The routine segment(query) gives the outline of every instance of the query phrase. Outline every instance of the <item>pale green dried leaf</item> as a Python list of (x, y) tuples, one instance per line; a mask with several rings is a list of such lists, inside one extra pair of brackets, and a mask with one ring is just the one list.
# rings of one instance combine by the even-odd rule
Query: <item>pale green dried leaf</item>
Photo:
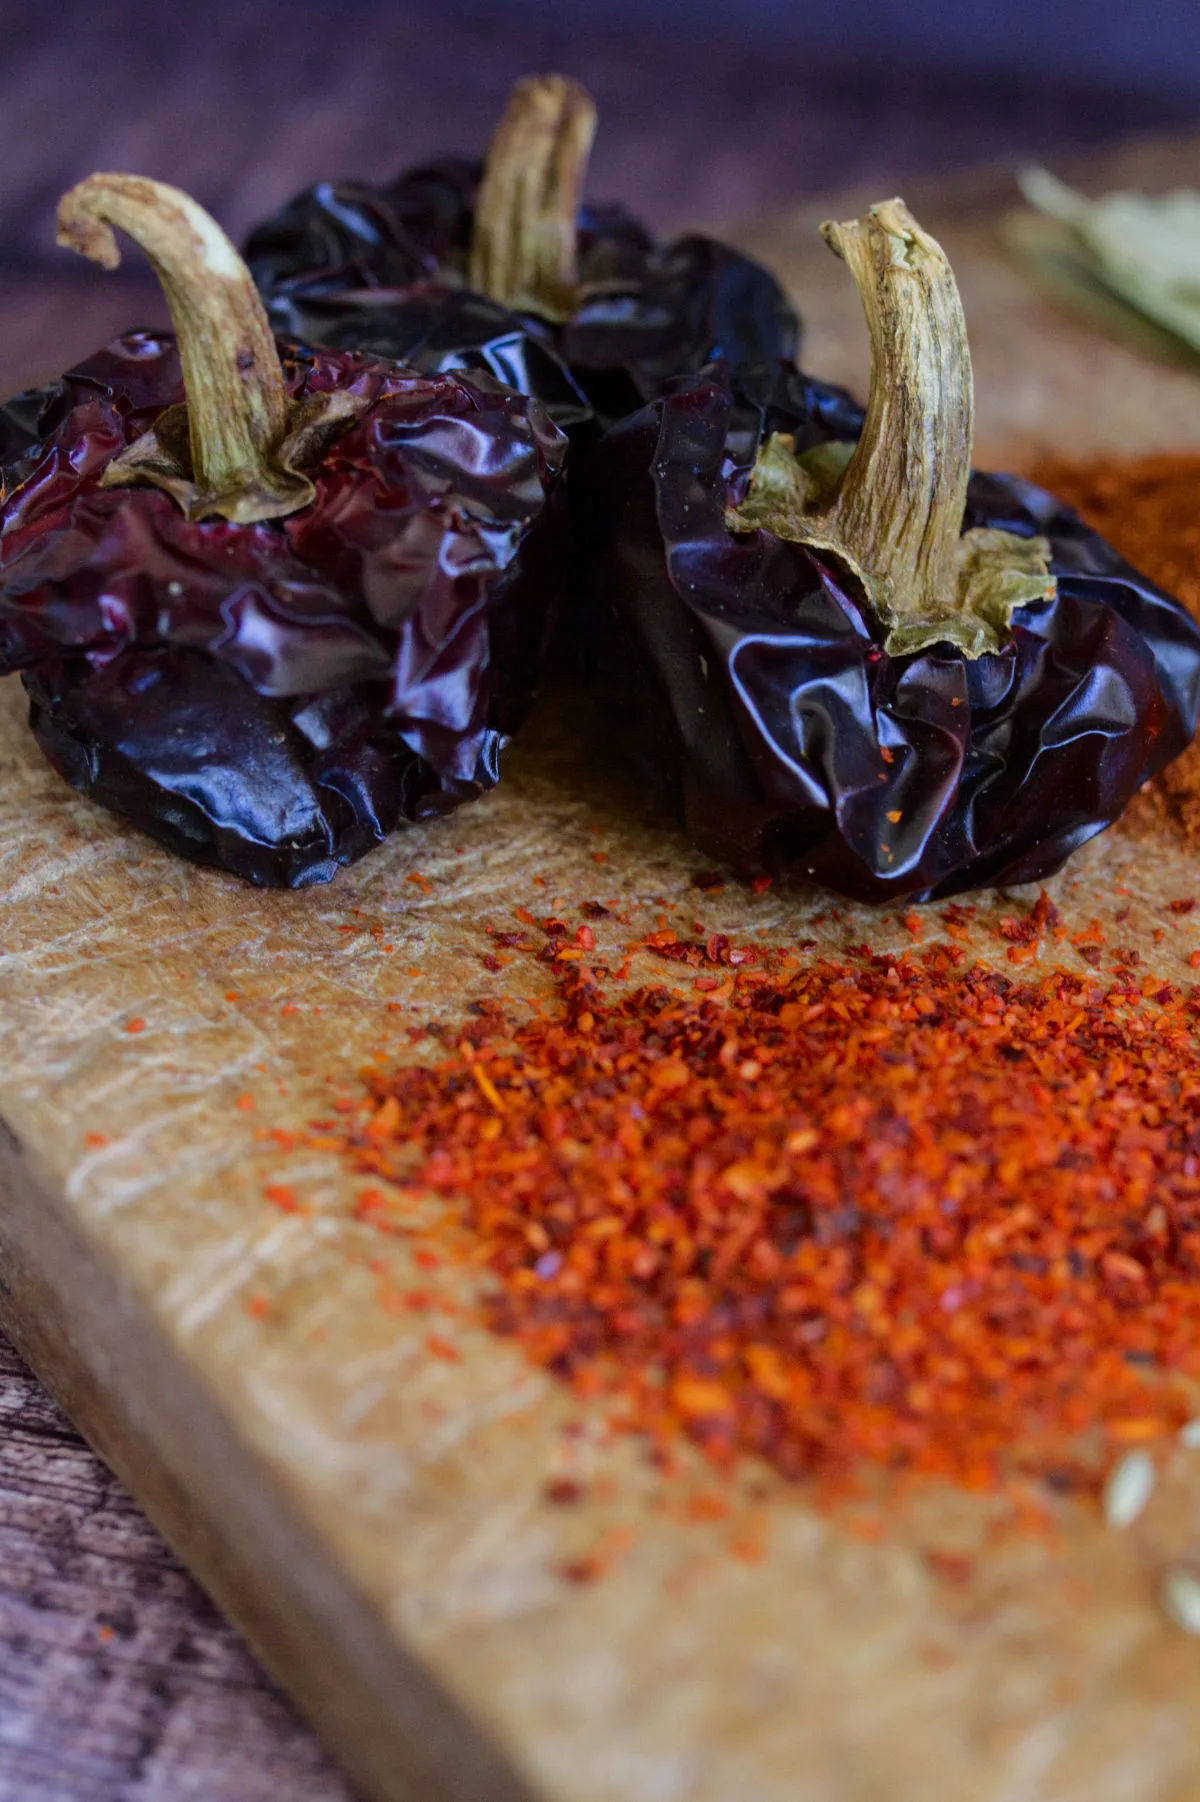
[(1043, 169), (1030, 169), (1018, 177), (1023, 194), (1036, 209), (1069, 230), (1073, 248), (1087, 273), (1152, 321), (1175, 334), (1191, 348), (1200, 351), (1200, 191), (1181, 189), (1159, 197), (1119, 191), (1094, 199), (1077, 192)]

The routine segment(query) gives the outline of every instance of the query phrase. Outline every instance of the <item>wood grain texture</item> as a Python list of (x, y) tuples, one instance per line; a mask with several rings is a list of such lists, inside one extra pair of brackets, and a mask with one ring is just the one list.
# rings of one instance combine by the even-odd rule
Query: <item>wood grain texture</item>
[(219, 1797), (238, 1802), (271, 1802), (281, 1792), (299, 1802), (346, 1802), (350, 1792), (250, 1657), (237, 1634), (200, 1593), (117, 1479), (87, 1448), (11, 1349), (0, 1342), (0, 1795), (8, 1802), (47, 1797), (127, 1797), (132, 1802)]
[[(753, 49), (700, 42), (630, 61), (611, 40), (539, 26), (524, 35), (419, 6), (353, 4), (297, 32), (279, 5), (201, 8), (172, 18), (144, 5), (86, 8), (76, 3), (54, 8), (53, 25), (28, 6), (0, 6), (6, 46), (0, 88), (0, 385), (7, 389), (50, 371), (131, 323), (158, 317), (157, 297), (133, 258), (119, 277), (102, 279), (51, 248), (49, 222), (57, 192), (91, 168), (107, 164), (145, 169), (190, 185), (237, 230), (304, 180), (338, 167), (371, 174), (448, 144), (481, 142), (509, 78), (529, 66), (565, 65), (592, 82), (605, 106), (596, 188), (640, 193), (658, 223), (745, 213), (795, 193), (870, 174), (887, 187), (902, 173), (1020, 145), (1034, 153), (1160, 119), (1150, 98), (1102, 105), (1053, 83), (985, 88), (929, 78), (901, 82), (774, 57), (765, 72)], [(275, 1789), (302, 1802), (339, 1802), (348, 1792), (115, 1481), (15, 1365), (0, 1373), (0, 1797), (7, 1802), (145, 1802), (152, 1797), (254, 1802)], [(814, 364), (842, 314), (844, 293), (817, 277)], [(790, 228), (775, 240), (784, 259), (804, 240)], [(843, 353), (851, 370), (857, 350), (852, 309)], [(756, 101), (749, 128), (744, 97), (752, 85)], [(439, 78), (449, 62), (456, 72), (452, 89)]]
[[(579, 728), (580, 710), (541, 713), (498, 792), (450, 824), (404, 834), (327, 892), (267, 896), (172, 861), (64, 791), (35, 758), (11, 691), (0, 698), (0, 944), (0, 1056), (9, 1147), (0, 1159), (0, 1251), (6, 1321), (92, 1438), (298, 1697), (370, 1794), (391, 1802), (741, 1802), (924, 1802), (934, 1784), (957, 1801), (1185, 1802), (1200, 1786), (1200, 1660), (1155, 1607), (1157, 1573), (1190, 1537), (1197, 1494), (1194, 1461), (1181, 1454), (1137, 1531), (1113, 1536), (1080, 1504), (1056, 1502), (1057, 1543), (1018, 1538), (989, 1547), (961, 1588), (937, 1580), (930, 1549), (983, 1550), (995, 1512), (989, 1502), (930, 1488), (872, 1545), (766, 1474), (737, 1490), (731, 1527), (688, 1526), (662, 1507), (663, 1483), (628, 1444), (605, 1448), (599, 1421), (498, 1341), (451, 1325), (461, 1363), (429, 1356), (426, 1318), (388, 1307), (386, 1296), (429, 1283), (403, 1240), (383, 1240), (353, 1217), (357, 1182), (326, 1153), (284, 1151), (254, 1126), (293, 1129), (329, 1105), (328, 1072), (353, 1093), (352, 1069), (380, 1047), (403, 1051), (405, 1020), (457, 1014), (467, 996), (537, 985), (529, 969), (483, 978), (481, 930), (521, 901), (594, 893), (599, 850), (605, 893), (632, 908), (693, 900), (694, 856), (603, 773), (603, 744)], [(1196, 859), (1112, 832), (1052, 886), (1068, 916), (1114, 917), (1120, 880), (1134, 911), (1119, 933), (1167, 976), (1187, 980), (1190, 931), (1151, 943), (1165, 898), (1196, 892)], [(849, 908), (839, 925), (815, 925), (822, 898), (782, 888), (757, 899), (733, 888), (703, 904), (711, 928), (901, 945), (900, 919)], [(549, 1506), (544, 1483), (561, 1468), (567, 1420), (582, 1421), (584, 1454), (611, 1485), (570, 1511)], [(560, 1572), (617, 1526), (633, 1531), (630, 1552), (601, 1582), (580, 1589)], [(729, 1551), (740, 1508), (765, 1532), (765, 1560), (747, 1565)], [(291, 1183), (308, 1211), (282, 1214), (264, 1198), (267, 1181)], [(405, 880), (414, 863), (430, 881), (424, 894)]]

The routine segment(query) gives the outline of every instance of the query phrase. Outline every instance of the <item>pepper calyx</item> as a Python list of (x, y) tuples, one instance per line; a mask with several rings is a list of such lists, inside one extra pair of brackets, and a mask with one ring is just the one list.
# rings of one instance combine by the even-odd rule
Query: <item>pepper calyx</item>
[(516, 312), (529, 312), (558, 324), (568, 320), (577, 309), (579, 289), (577, 226), (580, 198), (596, 124), (596, 106), (584, 87), (565, 76), (525, 77), (516, 84), (491, 143), (478, 196), (468, 270), (470, 287)]
[(863, 220), (824, 224), (821, 234), (850, 267), (864, 306), (873, 351), (870, 393), (862, 435), (853, 448), (826, 446), (797, 456), (792, 438), (778, 433), (765, 440), (752, 471), (744, 500), (725, 514), (731, 531), (766, 530), (783, 539), (805, 545), (837, 566), (885, 627), (884, 650), (891, 655), (909, 654), (946, 641), (972, 659), (1002, 647), (1015, 609), (1055, 595), (1047, 540), (988, 528), (962, 532), (973, 439), (973, 380), (961, 301), (948, 259), (898, 199), (872, 206)]
[(58, 242), (113, 270), (121, 261), (113, 228), (125, 231), (146, 254), (162, 284), (176, 332), (186, 401), (160, 414), (154, 426), (107, 466), (102, 485), (151, 484), (169, 493), (191, 520), (217, 515), (239, 525), (283, 517), (311, 504), (316, 491), (300, 465), (313, 462), (333, 433), (346, 428), (365, 403), (352, 394), (323, 396), (298, 408), (290, 401), (274, 337), (248, 269), (216, 222), (186, 194), (161, 182), (123, 174), (96, 174), (66, 193), (58, 209)]

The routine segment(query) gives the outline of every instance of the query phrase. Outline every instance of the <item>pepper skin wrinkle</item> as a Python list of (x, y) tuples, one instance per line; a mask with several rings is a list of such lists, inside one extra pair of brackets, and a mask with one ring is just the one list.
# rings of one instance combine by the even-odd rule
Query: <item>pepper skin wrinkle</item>
[(694, 233), (660, 245), (624, 206), (581, 199), (595, 119), (594, 102), (576, 82), (550, 74), (518, 82), (484, 162), (452, 156), (409, 170), (385, 186), (326, 181), (303, 192), (250, 234), (245, 252), (276, 329), (313, 343), (372, 351), (424, 369), (481, 366), (545, 402), (558, 424), (582, 441), (654, 397), (666, 381), (720, 357), (737, 366), (796, 355), (799, 321), (779, 284), (763, 267), (711, 237)]
[(740, 864), (794, 872), (861, 900), (943, 897), (974, 888), (1040, 880), (1121, 815), (1138, 789), (1191, 743), (1200, 702), (1200, 631), (1184, 609), (1048, 493), (1016, 477), (970, 470), (970, 372), (958, 298), (946, 260), (898, 202), (884, 203), (855, 225), (830, 228), (863, 286), (875, 357), (869, 408), (784, 363), (736, 371), (716, 366), (674, 383), (658, 401), (612, 428), (575, 468), (581, 651), (585, 680), (646, 779), (706, 853)]
[(71, 191), (61, 214), (69, 242), (112, 265), (111, 222), (133, 230), (164, 279), (178, 334), (130, 333), (37, 393), (15, 398), (0, 414), (0, 674), (20, 670), (31, 699), (31, 727), (50, 762), (75, 788), (137, 823), (174, 851), (266, 885), (301, 886), (328, 879), (403, 823), (444, 813), (496, 785), (501, 751), (530, 702), (562, 585), (565, 549), (560, 487), (567, 443), (541, 407), (482, 374), (427, 376), (350, 352), (315, 351), (273, 340), (248, 272), (220, 229), (187, 197), (136, 178), (104, 176)]

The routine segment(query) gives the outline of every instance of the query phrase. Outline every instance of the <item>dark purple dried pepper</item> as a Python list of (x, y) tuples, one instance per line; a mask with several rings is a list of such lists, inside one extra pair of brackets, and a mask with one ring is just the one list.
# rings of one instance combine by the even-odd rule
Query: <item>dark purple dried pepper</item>
[(796, 355), (799, 323), (781, 287), (762, 266), (710, 237), (694, 233), (660, 246), (624, 207), (583, 205), (581, 192), (596, 109), (583, 89), (561, 76), (518, 82), (484, 163), (450, 158), (406, 172), (387, 187), (325, 181), (299, 195), (251, 234), (245, 252), (276, 329), (307, 342), (376, 352), (426, 370), (481, 366), (546, 403), (559, 425), (571, 431), (617, 420), (654, 397), (668, 378), (698, 370), (719, 356), (738, 366)]
[(1200, 701), (1200, 633), (1184, 611), (1050, 496), (1014, 477), (971, 473), (971, 378), (961, 309), (949, 264), (897, 201), (825, 234), (851, 265), (866, 307), (875, 361), (868, 409), (786, 367), (734, 375), (720, 367), (689, 379), (602, 439), (577, 479), (584, 536), (577, 563), (589, 575), (584, 650), (592, 690), (697, 841), (710, 854), (797, 871), (852, 897), (945, 896), (978, 886), (1040, 880), (1121, 813), (1139, 786), (1191, 742)]
[(563, 530), (556, 490), (566, 442), (540, 408), (483, 376), (430, 378), (357, 355), (276, 346), (246, 268), (214, 223), (183, 194), (133, 177), (103, 176), (79, 185), (60, 208), (60, 240), (112, 266), (117, 256), (111, 225), (128, 230), (149, 252), (163, 280), (179, 335), (132, 333), (11, 410), (0, 522), (0, 674), (20, 669), (31, 698), (31, 724), (50, 761), (71, 784), (184, 854), (264, 884), (299, 886), (327, 879), (406, 821), (442, 813), (496, 784), (500, 749), (528, 703), (561, 581)]

